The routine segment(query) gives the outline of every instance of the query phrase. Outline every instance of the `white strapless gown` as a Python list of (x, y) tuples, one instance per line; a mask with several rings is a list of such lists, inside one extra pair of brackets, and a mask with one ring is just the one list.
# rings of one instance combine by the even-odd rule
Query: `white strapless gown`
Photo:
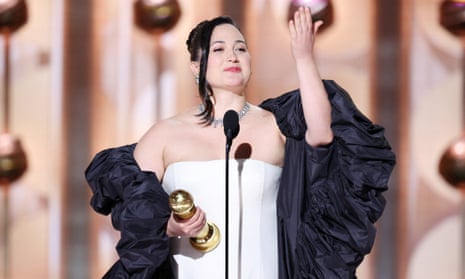
[[(278, 264), (276, 202), (278, 187), (281, 175), (281, 168), (258, 160), (229, 160), (229, 262), (228, 267), (229, 279), (278, 279)], [(225, 181), (225, 160), (214, 160), (212, 161), (190, 161), (173, 163), (167, 167), (162, 182), (163, 187), (167, 193), (180, 189), (188, 191), (192, 196), (196, 205), (203, 209), (206, 214), (208, 221), (215, 223), (220, 230), (222, 239), (217, 248), (207, 253), (202, 253), (192, 248), (188, 238), (172, 238), (172, 252), (177, 263), (179, 279), (210, 279), (225, 278)]]

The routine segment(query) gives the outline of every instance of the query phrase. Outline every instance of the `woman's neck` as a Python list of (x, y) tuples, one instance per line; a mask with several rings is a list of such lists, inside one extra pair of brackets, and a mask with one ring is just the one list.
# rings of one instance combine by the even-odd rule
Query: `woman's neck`
[(247, 101), (244, 94), (222, 91), (224, 92), (216, 92), (214, 95), (214, 108), (215, 114), (214, 118), (222, 118), (225, 112), (232, 109), (238, 112), (242, 110)]

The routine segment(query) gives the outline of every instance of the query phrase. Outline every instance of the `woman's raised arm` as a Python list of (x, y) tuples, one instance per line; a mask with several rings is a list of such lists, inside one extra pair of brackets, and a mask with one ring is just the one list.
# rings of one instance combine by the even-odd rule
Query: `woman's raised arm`
[(316, 33), (318, 29), (323, 23), (322, 21), (312, 22), (312, 18), (310, 9), (301, 7), (294, 13), (294, 19), (289, 21), (289, 28), (291, 43), (292, 53), (295, 60), (298, 77), (303, 109), (307, 126), (306, 137), (306, 142), (312, 146), (326, 145), (330, 143), (334, 137), (331, 128), (331, 107), (315, 61), (313, 51)]

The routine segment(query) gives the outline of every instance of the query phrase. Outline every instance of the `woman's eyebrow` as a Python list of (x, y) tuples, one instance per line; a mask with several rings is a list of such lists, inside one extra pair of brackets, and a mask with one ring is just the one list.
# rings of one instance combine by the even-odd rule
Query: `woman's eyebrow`
[[(212, 41), (211, 44), (222, 43), (226, 43), (226, 42), (222, 40), (218, 40), (216, 41)], [(237, 40), (233, 43), (242, 43), (246, 44), (246, 41), (244, 40)]]

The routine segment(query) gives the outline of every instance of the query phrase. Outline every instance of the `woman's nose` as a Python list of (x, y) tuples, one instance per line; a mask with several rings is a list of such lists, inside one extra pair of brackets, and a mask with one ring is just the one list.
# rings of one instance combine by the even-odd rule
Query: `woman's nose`
[(231, 51), (227, 53), (227, 60), (229, 61), (233, 61), (233, 62), (238, 60), (237, 57), (236, 53), (233, 51)]

